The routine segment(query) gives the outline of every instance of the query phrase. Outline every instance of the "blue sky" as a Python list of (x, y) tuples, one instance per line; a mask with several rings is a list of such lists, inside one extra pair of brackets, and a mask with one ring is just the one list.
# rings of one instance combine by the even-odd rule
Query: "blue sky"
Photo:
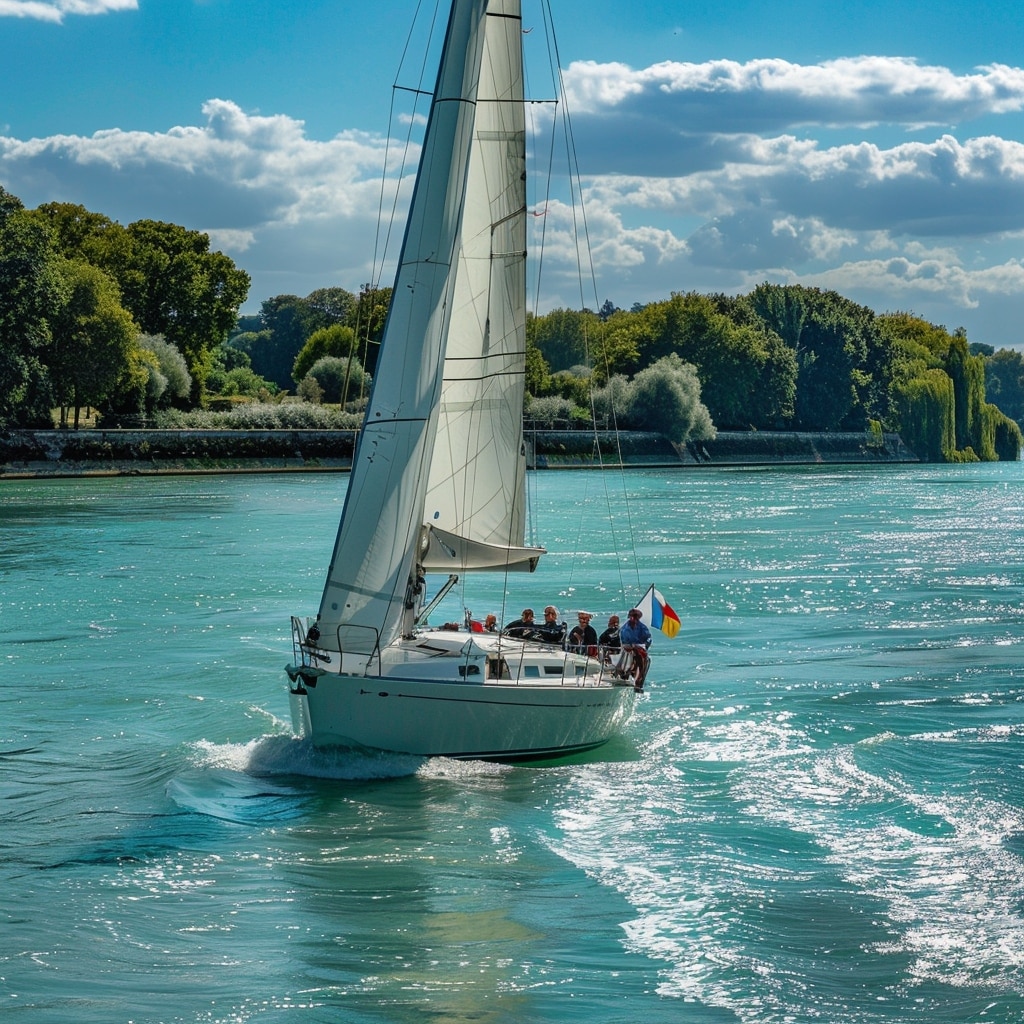
[[(908, 310), (994, 346), (1024, 347), (1024, 22), (1010, 2), (852, 2), (827, 5), (800, 0), (627, 4), (619, 0), (551, 0), (584, 184), (599, 298), (627, 307), (682, 291), (744, 292), (764, 280), (832, 288), (879, 311)], [(338, 285), (354, 290), (369, 279), (393, 80), (415, 85), (399, 67), (415, 0), (272, 2), (268, 0), (0, 0), (0, 183), (30, 207), (46, 201), (73, 201), (125, 223), (148, 216), (203, 230), (253, 278), (247, 312), (272, 295)], [(529, 62), (545, 44), (536, 0), (523, 0)], [(539, 308), (579, 304), (578, 293), (559, 291), (558, 275)], [(551, 236), (557, 240), (564, 213), (556, 203), (547, 212)]]

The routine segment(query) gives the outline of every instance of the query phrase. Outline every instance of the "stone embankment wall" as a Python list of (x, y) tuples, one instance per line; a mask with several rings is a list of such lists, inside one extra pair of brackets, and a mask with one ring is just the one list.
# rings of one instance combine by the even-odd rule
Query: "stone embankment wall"
[(599, 434), (600, 456), (594, 434), (584, 431), (538, 431), (526, 433), (528, 444), (532, 444), (533, 463), (539, 468), (593, 467), (598, 464), (636, 466), (720, 466), (835, 463), (895, 463), (920, 461), (897, 434), (884, 434), (881, 445), (875, 444), (863, 433), (720, 432), (715, 439), (676, 445), (660, 434), (633, 432)]
[(15, 431), (0, 435), (0, 476), (114, 475), (125, 474), (280, 471), (293, 470), (349, 470), (357, 432), (353, 431), (283, 430), (189, 430), (179, 431), (98, 429), (77, 431)]
[[(152, 430), (66, 430), (62, 431), (14, 431), (0, 435), (0, 477), (71, 476), (94, 475), (345, 470), (351, 467), (356, 431), (283, 430), (211, 430), (162, 431)], [(919, 461), (895, 434), (885, 434), (882, 445), (872, 445), (864, 433), (809, 434), (778, 432), (722, 432), (713, 440), (676, 445), (660, 434), (638, 432), (598, 433), (583, 430), (526, 431), (529, 462), (534, 468), (593, 468), (597, 466), (679, 467), (833, 463), (894, 463)]]

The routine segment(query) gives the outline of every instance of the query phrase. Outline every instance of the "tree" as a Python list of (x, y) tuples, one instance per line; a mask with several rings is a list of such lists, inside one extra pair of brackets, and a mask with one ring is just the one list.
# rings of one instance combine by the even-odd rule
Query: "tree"
[(1024, 441), (1024, 435), (1018, 423), (992, 405), (985, 405), (989, 421), (992, 425), (992, 446), (996, 453), (997, 458), (1002, 461), (1015, 461), (1019, 460)]
[(308, 338), (296, 357), (292, 371), (292, 377), (296, 382), (302, 380), (318, 360), (328, 356), (336, 357), (347, 360), (354, 356), (356, 348), (356, 335), (351, 327), (335, 324), (314, 331)]
[(323, 391), (316, 379), (312, 376), (308, 376), (298, 383), (297, 394), (305, 403), (317, 405), (321, 403), (323, 396)]
[(695, 366), (701, 383), (701, 397), (715, 423), (722, 427), (777, 426), (778, 421), (792, 417), (797, 370), (793, 353), (759, 321), (740, 324), (719, 311), (711, 297), (690, 293), (671, 297), (663, 321), (672, 328), (671, 345), (683, 360)]
[(807, 313), (802, 289), (769, 284), (765, 283), (756, 287), (750, 295), (749, 299), (755, 311), (783, 340), (793, 351), (798, 351)]
[(249, 275), (236, 267), (228, 256), (209, 249), (209, 235), (173, 224), (142, 219), (130, 225), (127, 230), (132, 242), (132, 262), (120, 281), (125, 306), (130, 310), (142, 330), (150, 334), (161, 334), (178, 348), (186, 358), (194, 383), (193, 398), (196, 402), (211, 350), (226, 338), (248, 293)]
[(308, 375), (316, 380), (322, 390), (322, 402), (344, 405), (350, 399), (362, 397), (368, 392), (370, 383), (369, 377), (353, 357), (324, 356), (317, 360), (310, 369)]
[(60, 271), (60, 262), (50, 229), (26, 211), (18, 198), (0, 187), (0, 429), (8, 426), (49, 425), (52, 402), (44, 358), (51, 339), (50, 316), (66, 302), (66, 282)]
[(147, 411), (152, 412), (155, 407), (165, 407), (176, 403), (182, 406), (188, 399), (192, 390), (192, 378), (184, 357), (181, 352), (161, 335), (150, 335), (142, 334), (138, 340), (139, 347), (153, 355), (160, 373), (166, 384), (160, 391), (159, 400), (153, 405), (148, 405)]
[(1000, 349), (987, 359), (985, 365), (985, 378), (986, 394), (992, 398), (1003, 412), (1020, 425), (1024, 427), (1024, 354), (1016, 350)]
[(283, 390), (294, 387), (292, 372), (296, 358), (311, 331), (307, 327), (308, 310), (305, 300), (295, 295), (278, 295), (262, 301), (259, 318), (262, 330), (234, 336), (230, 341), (231, 345), (244, 351), (250, 358), (253, 371), (272, 381)]
[(658, 431), (679, 444), (689, 439), (707, 439), (715, 436), (715, 429), (707, 409), (700, 400), (700, 383), (693, 366), (683, 362), (677, 354), (670, 354), (636, 375), (631, 388), (625, 419), (626, 425), (634, 429)]
[(528, 335), (526, 345), (525, 393), (524, 401), (528, 403), (530, 396), (538, 397), (547, 394), (552, 385), (549, 368), (546, 361), (540, 351)]
[(953, 386), (949, 376), (940, 369), (930, 368), (898, 385), (896, 395), (903, 440), (921, 460), (933, 462), (951, 461), (955, 456), (955, 420)]
[[(762, 284), (751, 293), (750, 302), (765, 322), (794, 352), (798, 369), (795, 403), (795, 417), (798, 425), (805, 430), (864, 429), (869, 418), (882, 418), (887, 409), (889, 382), (885, 360), (874, 351), (884, 340), (871, 310), (852, 302), (835, 292), (803, 287)], [(876, 357), (869, 361), (869, 352)]]
[(351, 324), (357, 335), (362, 365), (369, 374), (375, 374), (380, 344), (390, 305), (392, 289), (375, 287), (367, 283), (362, 286), (358, 297), (354, 320)]
[(52, 202), (40, 205), (31, 214), (50, 226), (58, 251), (68, 259), (83, 260), (105, 271), (116, 281), (121, 282), (131, 267), (133, 256), (133, 242), (126, 228), (106, 216), (93, 212), (78, 204)]
[(593, 344), (600, 333), (598, 317), (588, 310), (579, 311), (564, 309), (556, 309), (541, 317), (528, 317), (527, 328), (529, 337), (542, 354), (552, 372), (568, 369), (579, 364), (594, 366)]
[(634, 314), (617, 311), (603, 322), (596, 339), (594, 361), (594, 378), (599, 385), (619, 374), (635, 373), (640, 367), (639, 362), (643, 330), (640, 318)]
[(983, 417), (985, 403), (985, 380), (984, 357), (970, 355), (966, 334), (962, 329), (958, 329), (952, 338), (947, 355), (945, 368), (953, 383), (954, 395), (955, 430), (956, 449), (961, 452), (969, 448), (982, 460), (992, 461), (996, 458), (991, 432), (986, 432)]
[(68, 407), (74, 410), (74, 427), (78, 429), (80, 412), (82, 406), (97, 406), (107, 399), (124, 373), (137, 335), (137, 329), (130, 315), (120, 303), (120, 293), (114, 281), (100, 269), (82, 260), (66, 260), (62, 269), (66, 284), (67, 299), (53, 320), (53, 342), (48, 357), (51, 380), (61, 407), (61, 424), (66, 427)]
[(313, 330), (337, 325), (352, 324), (357, 311), (357, 298), (351, 292), (339, 287), (329, 287), (315, 290), (304, 299), (308, 310), (307, 326)]

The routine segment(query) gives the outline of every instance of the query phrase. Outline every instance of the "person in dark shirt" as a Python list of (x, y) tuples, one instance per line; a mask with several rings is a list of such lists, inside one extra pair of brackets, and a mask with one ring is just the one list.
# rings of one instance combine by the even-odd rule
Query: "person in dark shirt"
[(503, 633), (511, 637), (524, 638), (536, 629), (537, 625), (534, 620), (534, 611), (530, 608), (525, 608), (522, 612), (520, 618), (510, 623), (504, 627)]
[(565, 622), (558, 622), (558, 611), (556, 607), (548, 605), (544, 611), (544, 622), (538, 629), (542, 642), (553, 644), (562, 644), (565, 638), (566, 630)]
[(596, 631), (590, 623), (593, 617), (592, 613), (581, 610), (578, 614), (578, 623), (570, 630), (567, 640), (567, 646), (581, 653), (586, 653), (596, 657), (598, 640)]
[(603, 631), (598, 640), (599, 646), (607, 651), (618, 651), (621, 647), (621, 642), (619, 637), (620, 619), (616, 613), (609, 616), (607, 628)]

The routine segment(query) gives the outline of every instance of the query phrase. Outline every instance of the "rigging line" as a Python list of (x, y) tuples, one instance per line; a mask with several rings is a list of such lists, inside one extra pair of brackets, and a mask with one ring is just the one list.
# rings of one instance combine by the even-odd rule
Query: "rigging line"
[[(599, 298), (580, 169), (556, 34), (549, 0), (543, 0), (541, 5), (546, 25), (549, 48), (554, 58), (552, 64), (556, 78), (556, 93), (562, 100), (560, 109), (565, 140), (573, 224), (575, 229), (577, 222), (576, 194), (578, 186), (579, 218), (582, 225), (583, 250), (596, 310), (600, 308)], [(633, 554), (633, 571), (637, 588), (641, 585), (634, 541), (634, 531), (617, 420), (612, 401), (612, 412), (621, 491), (625, 513), (629, 547)], [(606, 501), (614, 540), (616, 519), (611, 513), (611, 500), (597, 433), (593, 391), (590, 387), (591, 417), (595, 435), (595, 448), (605, 490)], [(583, 260), (577, 243), (577, 269), (579, 274), (581, 307), (586, 309)], [(622, 563), (618, 562), (620, 585), (625, 596), (625, 583), (622, 572)], [(589, 338), (585, 332), (586, 352), (589, 364)], [(581, 234), (578, 230), (575, 237), (580, 238)], [(607, 349), (604, 353), (607, 367)]]
[[(418, 0), (410, 29), (406, 38), (392, 90), (385, 153), (385, 160), (382, 174), (377, 227), (372, 265), (372, 287), (379, 288), (391, 240), (392, 231), (397, 221), (397, 211), (405, 169), (409, 166), (409, 155), (412, 148), (412, 135), (416, 123), (419, 99), (427, 94), (422, 87), (426, 70), (428, 45), (424, 47), (423, 57), (419, 70), (419, 85), (415, 88), (404, 89), (397, 80), (402, 73), (411, 45), (414, 28), (420, 17), (423, 0)], [(391, 142), (396, 114), (396, 96), (400, 90), (412, 93), (415, 99), (408, 123), (392, 199), (391, 209), (382, 246), (380, 228), (384, 221), (384, 209), (385, 191), (391, 155)], [(433, 38), (438, 18), (438, 6), (435, 2), (427, 38)]]
[[(416, 125), (419, 98), (433, 94), (423, 88), (429, 62), (430, 40), (434, 40), (439, 20), (441, 0), (435, 0), (427, 31), (427, 45), (422, 46), (417, 88), (404, 87), (399, 83), (410, 53), (416, 28), (420, 23), (425, 0), (417, 0), (399, 60), (392, 88), (383, 165), (381, 173), (377, 219), (369, 282), (365, 286), (367, 310), (364, 321), (360, 323), (363, 304), (361, 300), (357, 308), (356, 337), (362, 341), (362, 361), (364, 372), (360, 387), (360, 399), (365, 397), (366, 370), (371, 345), (376, 345), (379, 351), (380, 340), (375, 340), (370, 336), (377, 318), (372, 314), (376, 305), (375, 296), (379, 293), (395, 227), (405, 171), (409, 167), (413, 132)], [(405, 136), (389, 214), (385, 220), (388, 175), (391, 167), (393, 130), (396, 120), (396, 98), (399, 92), (410, 92), (415, 98)]]
[[(533, 321), (535, 326), (539, 315), (541, 285), (546, 249), (547, 227), (547, 217), (541, 217), (533, 296)], [(548, 167), (543, 192), (547, 203), (552, 195), (554, 173), (553, 168), (557, 117), (551, 117), (551, 136), (548, 146)], [(527, 473), (528, 508), (536, 508), (538, 487), (533, 474)], [(530, 533), (533, 543), (537, 544), (535, 516), (530, 518)], [(535, 123), (530, 135), (539, 139), (532, 108), (528, 111), (530, 120)], [(532, 439), (534, 468), (536, 471), (536, 429)]]

